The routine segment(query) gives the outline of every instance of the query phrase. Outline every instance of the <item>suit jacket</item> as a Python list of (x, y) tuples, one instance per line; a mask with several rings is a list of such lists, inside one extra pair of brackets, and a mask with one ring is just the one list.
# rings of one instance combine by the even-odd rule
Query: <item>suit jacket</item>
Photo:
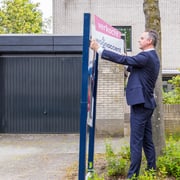
[(127, 69), (130, 73), (128, 80), (126, 91), (126, 96), (127, 104), (130, 105), (142, 104), (143, 103), (145, 108), (153, 109), (156, 107), (156, 103), (154, 97), (154, 90), (156, 81), (159, 73), (160, 65), (159, 59), (155, 50), (145, 51), (141, 52), (135, 56), (129, 57), (131, 56), (126, 56), (117, 54), (111, 51), (105, 50), (103, 50), (102, 54), (102, 58), (119, 64), (128, 65), (128, 69)]

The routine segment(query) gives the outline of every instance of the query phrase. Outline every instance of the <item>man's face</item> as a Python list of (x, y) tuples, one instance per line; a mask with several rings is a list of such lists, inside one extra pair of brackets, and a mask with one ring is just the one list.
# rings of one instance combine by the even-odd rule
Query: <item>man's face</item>
[(152, 41), (148, 36), (148, 32), (143, 32), (141, 36), (140, 37), (140, 38), (138, 42), (139, 42), (139, 47), (141, 50), (145, 50), (149, 48), (152, 48)]

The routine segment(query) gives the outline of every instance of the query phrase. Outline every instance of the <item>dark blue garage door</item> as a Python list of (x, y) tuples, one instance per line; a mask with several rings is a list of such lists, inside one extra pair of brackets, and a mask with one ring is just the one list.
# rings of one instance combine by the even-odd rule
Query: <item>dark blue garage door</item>
[(30, 56), (26, 55), (12, 56), (14, 55), (6, 56), (2, 56), (0, 59), (0, 95), (1, 99), (0, 103), (1, 107), (0, 114), (0, 118), (1, 132), (8, 133), (79, 133), (80, 106), (81, 72), (81, 55), (70, 55), (32, 55)]

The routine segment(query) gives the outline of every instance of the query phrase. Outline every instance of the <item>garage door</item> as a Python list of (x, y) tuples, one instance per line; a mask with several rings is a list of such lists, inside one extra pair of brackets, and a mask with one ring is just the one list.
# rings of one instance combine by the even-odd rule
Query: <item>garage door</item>
[(4, 56), (0, 58), (0, 93), (1, 100), (0, 103), (1, 107), (0, 112), (1, 128), (1, 132), (8, 133), (79, 133), (80, 106), (81, 76), (81, 55), (74, 55), (32, 55)]

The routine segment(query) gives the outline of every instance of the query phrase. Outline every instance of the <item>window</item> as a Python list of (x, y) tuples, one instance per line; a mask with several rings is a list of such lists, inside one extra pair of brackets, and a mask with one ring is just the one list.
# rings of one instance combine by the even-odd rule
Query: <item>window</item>
[(162, 77), (162, 79), (163, 91), (166, 92), (172, 91), (174, 88), (172, 84), (168, 83), (169, 82), (167, 81), (172, 79), (172, 76), (168, 76), (166, 77)]
[(121, 33), (125, 35), (126, 47), (126, 51), (131, 51), (132, 49), (132, 27), (130, 26), (112, 26), (114, 27), (120, 31)]

